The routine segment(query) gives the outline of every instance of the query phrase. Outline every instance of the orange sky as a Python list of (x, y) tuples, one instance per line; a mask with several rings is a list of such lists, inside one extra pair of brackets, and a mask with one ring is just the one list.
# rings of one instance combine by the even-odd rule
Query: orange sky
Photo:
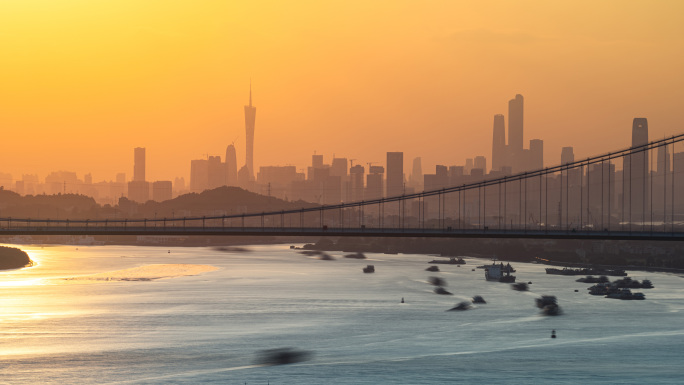
[(337, 156), (384, 163), (386, 151), (404, 151), (407, 174), (413, 157), (422, 156), (426, 173), (434, 170), (434, 164), (463, 164), (465, 158), (486, 154), (489, 163), (493, 114), (507, 112), (507, 101), (519, 92), (525, 96), (525, 143), (534, 138), (545, 139), (545, 163), (559, 163), (560, 146), (573, 145), (577, 157), (629, 146), (632, 118), (648, 117), (651, 138), (684, 132), (684, 1), (273, 1), (3, 0), (0, 5), (0, 170), (20, 180), (22, 172), (44, 176), (52, 170), (91, 172), (95, 181), (113, 179), (118, 171), (132, 177), (133, 147), (147, 147), (147, 174), (149, 181), (189, 175), (190, 160), (225, 153), (225, 147), (235, 139), (240, 167), (244, 162), (244, 109), (251, 77), (256, 108), (255, 165), (308, 165), (312, 153)]

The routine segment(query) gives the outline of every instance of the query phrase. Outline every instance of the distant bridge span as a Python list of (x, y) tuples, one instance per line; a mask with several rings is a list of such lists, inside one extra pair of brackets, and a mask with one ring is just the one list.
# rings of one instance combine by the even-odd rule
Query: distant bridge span
[(675, 145), (684, 142), (684, 133), (642, 145), (611, 152), (565, 164), (517, 174), (464, 179), (466, 183), (397, 196), (290, 210), (196, 217), (151, 218), (61, 219), (0, 218), (0, 236), (34, 235), (109, 235), (170, 236), (320, 236), (345, 237), (519, 238), (684, 241), (684, 150), (676, 152)]
[(0, 235), (56, 235), (79, 236), (89, 235), (94, 236), (100, 235), (109, 236), (133, 235), (138, 236), (269, 236), (300, 237), (304, 236), (319, 237), (399, 237), (446, 238), (551, 239), (611, 240), (674, 241), (684, 241), (684, 232), (613, 231), (525, 230), (469, 229), (464, 230), (454, 229), (368, 228), (309, 228), (247, 227), (243, 228), (235, 227), (190, 227), (186, 228), (178, 227), (140, 227), (136, 226), (118, 227), (73, 226), (67, 227), (52, 227), (21, 227), (10, 229), (0, 229)]

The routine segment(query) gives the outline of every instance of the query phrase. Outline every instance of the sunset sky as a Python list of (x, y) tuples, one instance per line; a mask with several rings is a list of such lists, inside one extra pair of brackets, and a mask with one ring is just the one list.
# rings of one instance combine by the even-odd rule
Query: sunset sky
[(684, 132), (684, 1), (181, 1), (3, 0), (0, 9), (0, 170), (20, 180), (22, 174), (38, 174), (42, 180), (49, 171), (92, 172), (94, 181), (113, 179), (118, 171), (133, 175), (133, 147), (147, 147), (147, 180), (168, 180), (180, 175), (189, 180), (190, 160), (210, 155), (224, 155), (226, 146), (235, 140), (240, 167), (245, 163), (244, 105), (248, 103), (250, 78), (256, 107), (255, 166), (292, 164), (304, 169), (315, 150), (328, 164), (333, 155), (384, 164), (386, 151), (403, 151), (407, 176), (412, 157), (423, 156), (424, 172), (434, 172), (434, 164), (459, 165), (467, 158), (485, 154), (490, 165), (493, 115), (507, 112), (507, 101), (519, 93), (525, 96), (525, 147), (532, 138), (544, 139), (546, 165), (559, 163), (561, 146), (574, 146), (577, 158), (629, 146), (633, 117), (648, 117), (651, 139)]

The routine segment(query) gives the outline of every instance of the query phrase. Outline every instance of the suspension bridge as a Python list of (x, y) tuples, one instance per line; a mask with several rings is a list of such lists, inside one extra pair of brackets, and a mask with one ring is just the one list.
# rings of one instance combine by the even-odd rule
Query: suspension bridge
[(232, 236), (236, 235), (265, 236), (429, 237), (653, 240), (684, 241), (684, 150), (677, 153), (674, 146), (684, 141), (684, 133), (640, 145), (560, 165), (511, 175), (489, 176), (462, 184), (397, 196), (284, 211), (259, 212), (224, 215), (164, 218), (80, 219), (0, 218), (0, 235), (69, 235)]

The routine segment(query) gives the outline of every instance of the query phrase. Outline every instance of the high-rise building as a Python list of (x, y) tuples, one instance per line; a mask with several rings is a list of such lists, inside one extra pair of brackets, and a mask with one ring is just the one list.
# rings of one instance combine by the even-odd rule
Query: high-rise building
[(254, 138), (255, 124), (256, 108), (252, 106), (252, 102), (251, 81), (250, 83), (250, 89), (249, 106), (244, 106), (245, 118), (246, 140), (246, 156), (245, 167), (247, 168), (249, 181), (253, 181), (254, 179), (253, 151), (254, 147)]
[(194, 193), (200, 193), (208, 188), (209, 184), (209, 164), (208, 160), (204, 159), (198, 159), (196, 160), (191, 160), (190, 188), (190, 191)]
[(208, 156), (208, 188), (211, 189), (226, 185), (226, 179), (225, 164), (221, 162), (220, 156)]
[(402, 195), (404, 191), (403, 164), (403, 152), (387, 152), (387, 160), (386, 167), (387, 165), (386, 196), (397, 196)]
[(360, 201), (364, 199), (364, 193), (363, 195), (364, 185), (364, 175), (365, 171), (363, 166), (359, 165), (355, 165), (350, 168), (351, 200), (354, 201)]
[(134, 149), (134, 174), (133, 181), (145, 181), (146, 179), (145, 171), (146, 167), (145, 163), (146, 159), (146, 149), (139, 147)]
[(671, 161), (668, 146), (662, 146), (658, 147), (657, 154), (657, 174), (660, 175), (666, 174), (670, 172), (670, 165)]
[(166, 201), (172, 199), (172, 181), (156, 181), (152, 183), (152, 199), (157, 202), (161, 202)]
[(491, 165), (493, 171), (500, 171), (501, 167), (505, 166), (506, 139), (505, 134), (505, 124), (504, 117), (501, 113), (494, 116), (493, 135)]
[(519, 172), (524, 166), (525, 161), (523, 158), (523, 132), (524, 100), (522, 95), (517, 94), (514, 99), (509, 100), (509, 113), (508, 148), (509, 162), (512, 162), (514, 172)]
[(363, 199), (368, 200), (382, 198), (383, 194), (383, 190), (384, 168), (381, 166), (369, 166), (369, 172), (366, 177), (367, 178), (366, 185), (366, 192)]
[(574, 162), (574, 151), (573, 147), (562, 147), (561, 156), (561, 164), (563, 165)]
[(410, 178), (410, 185), (416, 190), (422, 189), (423, 185), (423, 179), (422, 161), (421, 157), (416, 157), (413, 161), (412, 168), (412, 172)]
[(132, 181), (128, 183), (128, 198), (133, 201), (140, 203), (144, 203), (149, 200), (150, 190), (150, 186), (146, 179), (145, 171), (146, 152), (145, 148), (138, 147), (134, 149), (134, 176)]
[(330, 175), (333, 176), (346, 177), (347, 175), (348, 162), (347, 158), (333, 158), (331, 166), (331, 170)]
[(323, 161), (323, 155), (319, 155), (315, 154), (313, 155), (312, 156), (312, 167), (315, 168), (322, 168), (324, 164)]
[(473, 167), (476, 168), (481, 169), (485, 175), (487, 173), (486, 158), (483, 156), (476, 156), (474, 159)]
[(538, 170), (543, 168), (543, 140), (537, 139), (530, 140), (529, 154), (528, 156), (529, 160), (528, 169), (531, 170)]
[(473, 158), (467, 158), (465, 162), (465, 165), (464, 170), (467, 175), (470, 175), (471, 170), (474, 168)]
[(625, 210), (628, 214), (627, 219), (633, 221), (644, 222), (647, 209), (647, 203), (649, 199), (649, 181), (648, 152), (639, 150), (639, 147), (648, 144), (648, 124), (646, 118), (634, 118), (632, 130), (632, 147), (636, 148), (630, 154), (626, 161), (625, 173), (624, 177), (626, 181), (625, 196), (629, 205)]
[(227, 146), (225, 159), (226, 177), (226, 185), (231, 186), (237, 186), (238, 183), (237, 170), (236, 150), (233, 144)]

